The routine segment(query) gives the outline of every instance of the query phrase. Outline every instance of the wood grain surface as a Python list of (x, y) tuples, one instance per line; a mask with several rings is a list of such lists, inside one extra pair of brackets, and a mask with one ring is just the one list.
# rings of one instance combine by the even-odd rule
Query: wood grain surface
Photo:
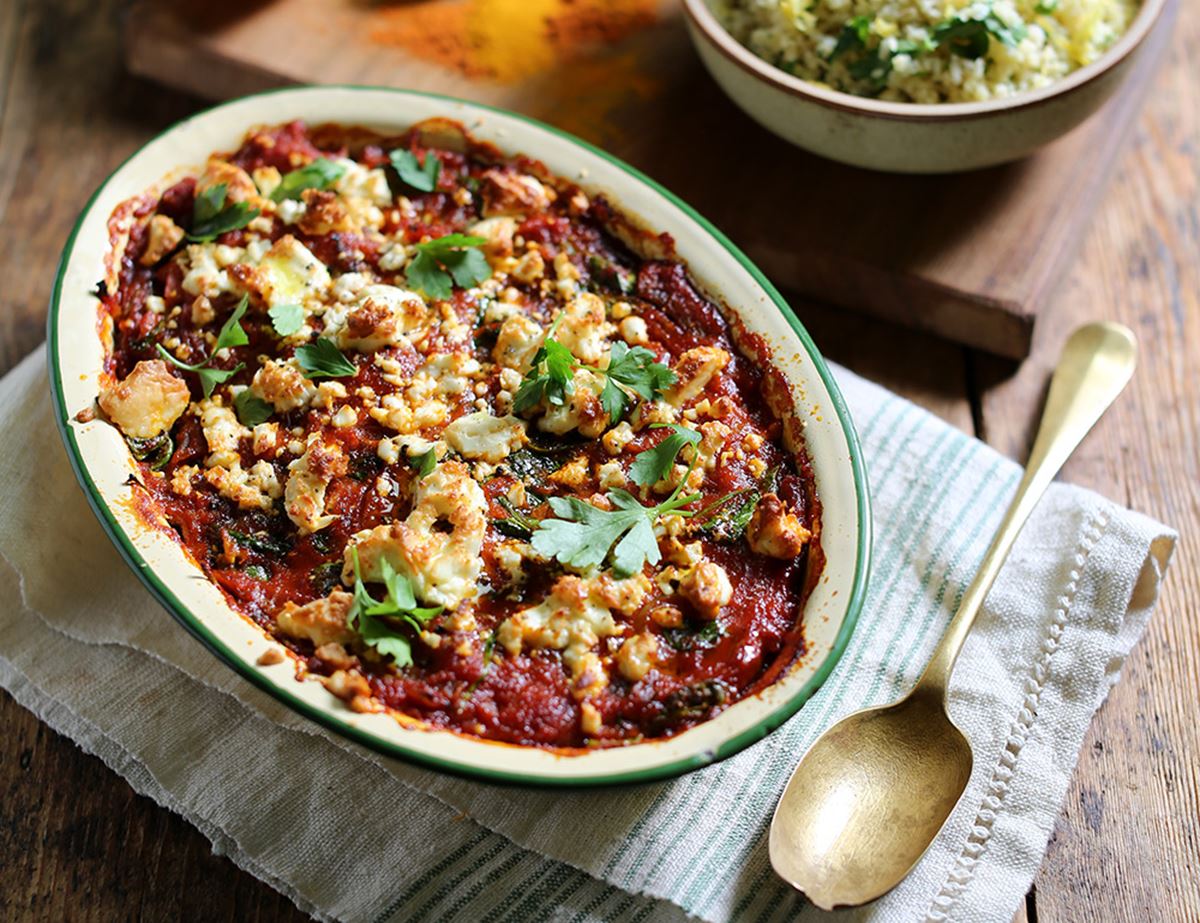
[[(1193, 52), (1200, 44), (1200, 6), (1185, 4), (1169, 53), (1107, 191), (1086, 229), (1080, 257), (1055, 291), (1053, 319), (1038, 328), (1031, 357), (1021, 367), (838, 308), (792, 300), (825, 353), (923, 405), (1015, 458), (1024, 458), (1051, 364), (1071, 327), (1094, 318), (1117, 318), (1135, 329), (1141, 343), (1141, 365), (1130, 389), (1069, 464), (1065, 476), (1176, 526), (1183, 536), (1156, 615), (1093, 724), (1041, 870), (1019, 921), (1196, 921), (1200, 913), (1200, 577), (1192, 552), (1200, 526), (1200, 382), (1191, 362), (1200, 352), (1200, 95)], [(0, 694), (0, 920), (290, 920), (303, 918), (283, 897), (210, 852), (208, 841), (178, 817), (133, 793), (122, 779)], [(0, 372), (8, 369), (41, 341), (54, 266), (78, 208), (98, 182), (138, 144), (202, 104), (121, 73), (116, 0), (9, 0), (0, 7)]]
[[(514, 42), (506, 57), (478, 49), (452, 61), (428, 61), (397, 39), (431, 19), (430, 8), (448, 4), (372, 4), (354, 0), (277, 0), (265, 3), (139, 1), (126, 21), (127, 58), (133, 71), (215, 100), (293, 82), (364, 83), (432, 90), (511, 108), (567, 129), (614, 152), (684, 196), (743, 247), (778, 284), (824, 301), (847, 305), (1004, 356), (1026, 356), (1035, 319), (1047, 309), (1062, 266), (1069, 262), (1131, 127), (1170, 29), (1168, 14), (1120, 94), (1081, 128), (1022, 163), (951, 177), (904, 178), (851, 168), (809, 155), (779, 140), (741, 114), (705, 74), (686, 36), (678, 0), (622, 0), (608, 17), (629, 32), (613, 44), (567, 54), (539, 70), (519, 63), (545, 57), (537, 29), (554, 3), (546, 0), (493, 0), (480, 6)], [(443, 45), (465, 30), (486, 44), (488, 26), (449, 21), (443, 25)], [(577, 24), (598, 3), (561, 4)], [(656, 24), (634, 29), (628, 23), (655, 19)], [(502, 67), (499, 79), (483, 71)]]

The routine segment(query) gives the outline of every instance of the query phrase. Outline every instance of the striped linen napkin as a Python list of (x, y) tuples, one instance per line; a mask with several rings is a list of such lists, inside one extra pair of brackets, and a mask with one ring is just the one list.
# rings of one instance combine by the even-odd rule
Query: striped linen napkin
[[(52, 420), (42, 350), (0, 381), (0, 591), (13, 602), (0, 616), (0, 682), (18, 701), (125, 777), (135, 789), (188, 818), (227, 856), (319, 918), (371, 921), (500, 920), (622, 921), (815, 919), (823, 916), (772, 876), (765, 846), (770, 814), (797, 758), (824, 728), (853, 709), (894, 698), (914, 681), (961, 595), (1020, 476), (1018, 466), (916, 407), (840, 369), (837, 373), (862, 437), (877, 524), (870, 595), (850, 647), (821, 691), (781, 729), (732, 759), (677, 780), (634, 788), (566, 793), (489, 786), (446, 777), (378, 756), (306, 722), (239, 678), (200, 647), (149, 597), (118, 557), (76, 487)], [(1039, 865), (1087, 727), (1148, 619), (1176, 539), (1171, 530), (1081, 489), (1056, 485), (1034, 514), (989, 600), (955, 672), (950, 712), (974, 745), (975, 766), (966, 794), (930, 851), (900, 888), (870, 907), (841, 916), (867, 920), (1011, 920)], [(62, 580), (61, 560), (87, 580)]]

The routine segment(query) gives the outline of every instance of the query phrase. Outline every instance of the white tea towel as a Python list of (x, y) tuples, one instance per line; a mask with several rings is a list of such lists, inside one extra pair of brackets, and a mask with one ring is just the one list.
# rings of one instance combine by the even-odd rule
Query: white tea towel
[[(447, 777), (378, 756), (302, 720), (240, 678), (192, 640), (141, 588), (104, 535), (75, 483), (53, 423), (41, 350), (0, 383), (0, 590), (11, 603), (0, 615), (0, 681), (20, 702), (127, 778), (134, 788), (187, 817), (228, 856), (318, 917), (352, 920), (683, 920), (685, 913), (716, 922), (824, 917), (776, 880), (766, 860), (765, 835), (771, 811), (798, 755), (824, 728), (852, 709), (894, 698), (914, 681), (968, 582), (1019, 478), (1019, 467), (916, 407), (844, 371), (837, 373), (862, 437), (877, 524), (870, 594), (850, 646), (826, 684), (796, 716), (767, 739), (725, 762), (677, 780), (633, 788), (563, 793), (491, 786)], [(1088, 725), (1149, 617), (1176, 537), (1169, 529), (1080, 489), (1055, 485), (1035, 513), (991, 595), (954, 674), (950, 710), (973, 744), (976, 760), (967, 792), (931, 850), (901, 887), (869, 908), (838, 915), (865, 920), (1010, 920), (1037, 870)]]

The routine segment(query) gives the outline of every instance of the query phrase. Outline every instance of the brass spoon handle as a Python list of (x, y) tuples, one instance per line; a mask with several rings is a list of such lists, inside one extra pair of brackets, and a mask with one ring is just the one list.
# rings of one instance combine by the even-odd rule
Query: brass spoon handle
[(1129, 381), (1136, 363), (1136, 345), (1132, 333), (1122, 325), (1100, 322), (1079, 328), (1068, 340), (1052, 379), (1041, 422), (1023, 477), (1003, 521), (946, 632), (913, 692), (944, 696), (955, 661), (981, 607), (1024, 523), (1062, 465)]

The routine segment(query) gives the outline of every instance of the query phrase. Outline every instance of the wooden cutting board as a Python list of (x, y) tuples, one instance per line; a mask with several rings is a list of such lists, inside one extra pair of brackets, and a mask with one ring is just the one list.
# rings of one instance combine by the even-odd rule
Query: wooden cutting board
[(213, 0), (171, 3), (142, 0), (131, 5), (125, 24), (127, 66), (134, 72), (216, 100), (290, 83), (366, 83), (436, 91), (517, 110), (573, 132), (629, 161), (686, 199), (745, 249), (778, 285), (793, 292), (884, 317), (1004, 356), (1022, 359), (1029, 351), (1034, 321), (1045, 309), (1099, 197), (1148, 85), (1174, 16), (1165, 16), (1151, 40), (1156, 46), (1116, 97), (1079, 129), (1024, 162), (963, 175), (940, 177), (896, 177), (847, 167), (807, 154), (766, 132), (728, 101), (702, 68), (688, 41), (678, 5), (670, 0), (437, 0), (386, 2), (363, 0)]

